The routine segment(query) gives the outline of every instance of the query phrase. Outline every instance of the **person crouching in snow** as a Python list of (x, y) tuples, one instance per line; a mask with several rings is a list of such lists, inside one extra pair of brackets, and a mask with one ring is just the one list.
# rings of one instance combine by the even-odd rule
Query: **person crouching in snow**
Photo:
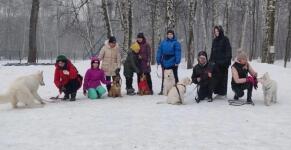
[(195, 97), (196, 102), (198, 103), (206, 98), (208, 98), (208, 102), (212, 102), (213, 101), (212, 96), (213, 91), (212, 86), (212, 68), (210, 63), (208, 63), (207, 57), (207, 53), (204, 51), (200, 51), (198, 54), (198, 64), (194, 66), (192, 76), (192, 82), (195, 84), (197, 84), (197, 91), (198, 97)]
[[(72, 64), (70, 60), (66, 58), (67, 57), (63, 55), (59, 55), (56, 60), (55, 69), (54, 82), (57, 88), (59, 89), (60, 93), (64, 92), (65, 96), (64, 96), (63, 100), (67, 100), (70, 99), (70, 101), (75, 101), (76, 99), (77, 90), (81, 87), (82, 83), (82, 76), (79, 75), (77, 70), (75, 66)], [(71, 95), (71, 99), (70, 97)]]
[(104, 84), (108, 85), (112, 82), (105, 80), (105, 74), (103, 70), (99, 68), (100, 62), (100, 60), (96, 58), (92, 58), (91, 61), (91, 68), (86, 71), (83, 87), (83, 93), (86, 97), (88, 90), (88, 98), (93, 99), (101, 98), (101, 97), (106, 91), (106, 89), (101, 85), (101, 81)]
[[(257, 82), (258, 83), (256, 78), (257, 76), (257, 72), (252, 68), (248, 62), (248, 57), (246, 53), (242, 51), (239, 51), (237, 56), (237, 60), (234, 63), (231, 68), (232, 72), (232, 78), (231, 85), (232, 89), (234, 92), (235, 93), (234, 100), (238, 100), (239, 98), (244, 96), (244, 90), (247, 90), (247, 104), (253, 104), (252, 98), (252, 94), (253, 86), (256, 90), (257, 86)], [(252, 76), (248, 76), (249, 73)]]
[(138, 56), (140, 49), (140, 47), (138, 43), (136, 42), (132, 44), (129, 51), (128, 51), (126, 59), (124, 63), (124, 75), (126, 79), (126, 85), (127, 95), (135, 95), (135, 90), (132, 85), (133, 81), (133, 77), (134, 73), (140, 74), (141, 71), (140, 70), (138, 67), (139, 65), (139, 60)]

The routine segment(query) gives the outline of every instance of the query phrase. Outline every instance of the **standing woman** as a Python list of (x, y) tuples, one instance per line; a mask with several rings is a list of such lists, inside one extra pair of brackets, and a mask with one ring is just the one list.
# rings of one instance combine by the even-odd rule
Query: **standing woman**
[[(112, 77), (114, 79), (116, 75), (116, 70), (119, 74), (120, 69), (121, 61), (120, 53), (118, 45), (114, 36), (112, 36), (108, 39), (110, 40), (105, 41), (105, 43), (99, 54), (98, 59), (102, 61), (101, 69), (104, 70), (106, 76), (106, 80), (110, 82)], [(111, 86), (109, 83), (107, 86), (107, 90), (110, 91)]]
[(164, 73), (164, 69), (172, 69), (174, 74), (175, 82), (176, 83), (179, 81), (178, 76), (178, 67), (180, 63), (181, 59), (181, 45), (178, 41), (173, 30), (168, 30), (166, 39), (161, 42), (159, 48), (157, 52), (156, 60), (158, 65), (160, 65), (161, 64), (163, 72), (162, 73), (162, 81), (161, 92), (158, 94), (162, 95), (163, 87)]
[(213, 73), (214, 83), (214, 94), (217, 94), (216, 98), (226, 98), (227, 92), (228, 73), (228, 69), (231, 63), (232, 55), (232, 49), (228, 38), (224, 34), (223, 28), (220, 26), (215, 26), (214, 29), (214, 36), (215, 38), (213, 40), (210, 58), (209, 62), (213, 63), (214, 67)]
[(140, 77), (142, 73), (145, 74), (149, 88), (152, 95), (153, 93), (152, 86), (151, 71), (151, 48), (149, 44), (147, 42), (145, 37), (143, 33), (139, 33), (137, 36), (137, 42), (140, 46), (139, 57), (138, 55), (139, 61), (139, 67), (141, 71), (141, 74), (138, 75), (138, 82), (140, 81)]

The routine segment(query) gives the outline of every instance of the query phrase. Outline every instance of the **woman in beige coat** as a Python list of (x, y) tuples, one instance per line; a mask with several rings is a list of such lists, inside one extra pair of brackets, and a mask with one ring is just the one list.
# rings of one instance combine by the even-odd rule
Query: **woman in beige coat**
[[(98, 59), (100, 59), (102, 61), (101, 70), (102, 68), (105, 72), (106, 78), (107, 81), (111, 81), (111, 78), (115, 78), (117, 74), (119, 74), (121, 63), (121, 58), (119, 48), (117, 43), (116, 42), (116, 38), (113, 36), (112, 35), (105, 43), (99, 54)], [(111, 87), (111, 85), (107, 85), (107, 90), (109, 91)]]

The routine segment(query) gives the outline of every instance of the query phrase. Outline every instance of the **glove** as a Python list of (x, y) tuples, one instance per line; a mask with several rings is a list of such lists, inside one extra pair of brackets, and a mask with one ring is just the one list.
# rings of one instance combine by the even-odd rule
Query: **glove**
[(251, 76), (248, 76), (246, 79), (246, 83), (251, 83), (249, 84), (255, 85), (255, 78)]
[(118, 75), (120, 74), (120, 68), (118, 68), (115, 70), (115, 74)]
[(63, 74), (68, 75), (70, 74), (68, 70), (63, 70)]

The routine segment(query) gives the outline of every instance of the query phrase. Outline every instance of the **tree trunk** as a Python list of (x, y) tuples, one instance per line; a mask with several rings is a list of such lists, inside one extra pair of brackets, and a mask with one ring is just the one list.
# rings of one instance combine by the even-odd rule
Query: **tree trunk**
[(128, 42), (129, 47), (127, 48), (129, 48), (132, 42), (133, 34), (133, 24), (132, 17), (133, 19), (132, 8), (133, 2), (132, 0), (128, 0), (128, 27), (129, 25), (128, 32), (129, 36), (128, 34), (129, 41), (128, 39), (129, 44)]
[(242, 32), (241, 37), (240, 45), (240, 49), (245, 50), (245, 41), (246, 39), (247, 25), (249, 12), (248, 3), (246, 3), (243, 20)]
[(256, 42), (257, 32), (257, 28), (256, 24), (258, 23), (256, 19), (257, 9), (255, 8), (259, 7), (257, 5), (257, 1), (259, 0), (254, 0), (253, 2), (252, 17), (252, 39), (251, 48), (249, 54), (249, 59), (251, 62), (253, 58), (255, 53), (256, 47)]
[(118, 9), (119, 9), (121, 25), (123, 30), (124, 35), (122, 51), (121, 57), (122, 55), (122, 62), (124, 62), (127, 56), (127, 52), (129, 48), (130, 44), (129, 46), (129, 22), (128, 18), (129, 20), (128, 14), (129, 16), (129, 0), (123, 0), (119, 3), (118, 1)]
[(36, 39), (37, 33), (37, 24), (38, 20), (39, 4), (39, 0), (32, 0), (32, 4), (30, 20), (29, 40), (29, 50), (28, 59), (28, 63), (36, 63), (37, 57), (37, 43)]
[(290, 55), (291, 47), (291, 2), (287, 2), (289, 3), (288, 9), (289, 9), (288, 29), (288, 34), (286, 42), (286, 46), (284, 60), (284, 66), (286, 69), (287, 65), (288, 59)]
[(107, 31), (107, 38), (108, 38), (113, 35), (112, 30), (111, 24), (108, 12), (108, 5), (107, 0), (102, 0), (102, 4), (103, 14), (105, 22), (105, 24)]
[(270, 54), (270, 46), (274, 46), (274, 33), (275, 19), (276, 1), (277, 0), (267, 0), (267, 6), (266, 13), (264, 35), (264, 39), (263, 43), (261, 56), (262, 58), (262, 63), (272, 63), (274, 62), (274, 58), (272, 55), (274, 54)]
[(190, 10), (189, 17), (189, 36), (187, 48), (187, 54), (188, 52), (187, 59), (187, 69), (191, 69), (193, 66), (195, 54), (194, 43), (194, 25), (193, 27), (194, 21), (193, 21), (194, 19), (197, 5), (197, 1), (196, 0), (192, 0), (190, 1), (189, 10)]
[(166, 3), (167, 1), (166, 5), (167, 3), (166, 8), (166, 21), (167, 23), (166, 30), (171, 30), (169, 29), (173, 30), (175, 28), (176, 24), (176, 19), (174, 13), (174, 0), (167, 0)]

